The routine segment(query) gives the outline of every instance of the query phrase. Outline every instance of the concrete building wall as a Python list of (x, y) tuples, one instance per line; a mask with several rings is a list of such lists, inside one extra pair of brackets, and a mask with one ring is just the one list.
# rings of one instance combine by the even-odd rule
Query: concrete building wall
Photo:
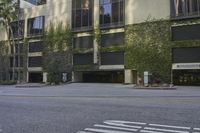
[(149, 17), (153, 19), (169, 19), (170, 17), (170, 0), (125, 0), (125, 25), (141, 23), (146, 21)]
[(5, 30), (1, 25), (0, 28), (0, 41), (5, 40), (6, 40), (6, 37)]
[(50, 23), (57, 24), (60, 22), (63, 22), (63, 24), (71, 25), (71, 14), (72, 0), (47, 0), (47, 4), (42, 5), (33, 7), (32, 8), (28, 8), (24, 10), (24, 14), (23, 19), (27, 20), (28, 18), (32, 18), (38, 16), (45, 16), (45, 23), (46, 29)]

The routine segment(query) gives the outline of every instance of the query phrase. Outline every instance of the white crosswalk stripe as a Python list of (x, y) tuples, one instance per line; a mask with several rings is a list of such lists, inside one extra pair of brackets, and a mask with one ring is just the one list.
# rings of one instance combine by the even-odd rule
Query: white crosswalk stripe
[(163, 129), (157, 128), (145, 127), (144, 129), (148, 130), (161, 131), (165, 132), (178, 133), (190, 133), (187, 131), (181, 131), (175, 130)]
[(200, 131), (200, 128), (194, 128), (194, 130)]
[(116, 120), (107, 120), (102, 123), (104, 124), (98, 124), (92, 125), (94, 126), (90, 128), (86, 128), (82, 131), (76, 132), (79, 133), (200, 133), (200, 128), (195, 128), (184, 126), (165, 125), (159, 124), (151, 124), (139, 122), (122, 121)]
[(108, 126), (95, 124), (94, 127), (108, 128), (112, 129), (116, 129), (128, 131), (135, 131), (133, 132), (138, 131), (138, 129), (128, 128), (116, 127), (112, 126)]

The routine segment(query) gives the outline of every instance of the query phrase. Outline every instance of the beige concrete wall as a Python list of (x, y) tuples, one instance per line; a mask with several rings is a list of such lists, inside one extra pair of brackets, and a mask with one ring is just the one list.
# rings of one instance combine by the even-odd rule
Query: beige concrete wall
[(24, 14), (23, 19), (25, 19), (27, 21), (28, 18), (32, 18), (38, 16), (45, 16), (45, 24), (46, 28), (50, 23), (57, 24), (60, 22), (63, 22), (63, 24), (71, 25), (71, 14), (72, 0), (47, 0), (47, 4), (39, 6), (34, 6), (36, 7), (26, 9), (24, 10)]
[(5, 30), (1, 25), (0, 28), (0, 41), (5, 40), (6, 40), (6, 34)]
[(132, 24), (136, 24), (138, 23), (145, 22), (150, 16), (153, 20), (153, 18), (158, 19), (169, 19), (170, 15), (170, 0), (125, 0), (125, 24), (127, 25)]

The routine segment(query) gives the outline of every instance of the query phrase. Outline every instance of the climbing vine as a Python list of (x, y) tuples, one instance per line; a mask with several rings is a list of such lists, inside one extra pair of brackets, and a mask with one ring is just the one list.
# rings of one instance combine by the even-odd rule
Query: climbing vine
[(199, 23), (199, 20), (181, 21), (153, 20), (148, 20), (144, 23), (134, 25), (130, 25), (126, 26), (125, 33), (126, 52), (125, 53), (125, 67), (128, 69), (136, 69), (141, 76), (142, 76), (144, 71), (148, 71), (153, 73), (156, 77), (160, 79), (161, 81), (170, 83), (171, 69), (172, 60), (171, 59), (172, 57), (171, 52), (172, 48), (177, 47), (183, 47), (200, 46), (200, 40), (178, 41), (172, 41), (171, 38), (171, 26), (182, 25), (187, 24), (194, 24)]
[(61, 76), (62, 72), (69, 72), (70, 74), (72, 67), (71, 61), (72, 49), (71, 50), (72, 42), (72, 34), (70, 28), (69, 30), (69, 26), (64, 26), (62, 25), (64, 24), (60, 23), (57, 25), (50, 24), (49, 28), (45, 33), (43, 41), (44, 45), (43, 50), (43, 67), (44, 71), (48, 73), (48, 82), (57, 84), (61, 82)]

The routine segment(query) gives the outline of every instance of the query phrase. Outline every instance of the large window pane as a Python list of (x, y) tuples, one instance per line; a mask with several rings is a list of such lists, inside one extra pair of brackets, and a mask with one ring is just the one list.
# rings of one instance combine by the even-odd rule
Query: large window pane
[(73, 0), (72, 3), (72, 26), (74, 30), (88, 29), (89, 28), (92, 26), (92, 22), (93, 10), (93, 0)]
[(171, 16), (174, 17), (180, 17), (195, 16), (200, 16), (200, 0), (171, 0), (171, 11), (172, 9), (171, 14), (172, 12)]
[(32, 18), (28, 20), (28, 35), (39, 35), (43, 34), (44, 30), (44, 18), (45, 17), (42, 16), (38, 17)]
[(100, 0), (100, 22), (101, 26), (116, 25), (122, 25), (124, 20), (124, 0)]

